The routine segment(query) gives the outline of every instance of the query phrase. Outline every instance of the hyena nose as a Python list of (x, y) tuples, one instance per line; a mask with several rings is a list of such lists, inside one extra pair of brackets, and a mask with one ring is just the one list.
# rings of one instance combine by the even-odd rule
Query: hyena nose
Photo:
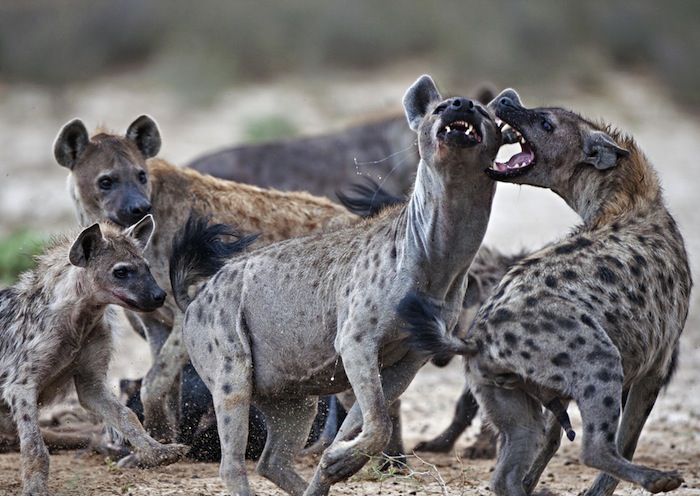
[(136, 203), (131, 206), (130, 211), (131, 214), (137, 217), (143, 217), (150, 213), (152, 209), (152, 205), (147, 201)]
[(462, 110), (473, 111), (474, 107), (474, 104), (472, 100), (465, 98), (455, 98), (450, 105), (453, 110)]
[(157, 288), (157, 289), (153, 291), (151, 296), (152, 296), (153, 301), (160, 306), (161, 305), (165, 302), (166, 294), (166, 293), (163, 289), (159, 288)]
[(498, 103), (500, 107), (511, 107), (515, 106), (515, 102), (509, 97), (503, 97), (499, 99)]

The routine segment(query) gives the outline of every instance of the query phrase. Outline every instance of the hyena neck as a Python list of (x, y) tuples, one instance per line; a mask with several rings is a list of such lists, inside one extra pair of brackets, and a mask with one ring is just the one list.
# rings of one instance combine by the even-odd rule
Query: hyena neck
[(410, 263), (430, 267), (422, 291), (442, 300), (455, 284), (460, 286), (481, 243), (486, 230), (496, 186), (481, 170), (470, 177), (457, 179), (439, 175), (421, 161), (417, 173), (414, 190), (405, 208), (406, 223), (405, 234), (405, 244)]
[(658, 176), (648, 160), (631, 139), (619, 140), (630, 153), (629, 157), (620, 158), (617, 165), (606, 171), (598, 171), (588, 166), (583, 172), (573, 176), (569, 194), (564, 199), (581, 216), (585, 225), (593, 228), (611, 224), (630, 216), (636, 217), (645, 216), (652, 212), (666, 210), (663, 201)]

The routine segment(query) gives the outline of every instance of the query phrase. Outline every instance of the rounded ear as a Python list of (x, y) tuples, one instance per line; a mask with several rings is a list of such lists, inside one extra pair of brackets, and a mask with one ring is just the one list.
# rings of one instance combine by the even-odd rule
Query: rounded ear
[(585, 155), (583, 162), (593, 165), (599, 170), (606, 170), (616, 165), (619, 158), (629, 156), (629, 152), (625, 149), (619, 147), (615, 141), (607, 134), (600, 131), (592, 131), (585, 139), (583, 145), (583, 151)]
[(414, 131), (417, 131), (421, 121), (432, 105), (433, 104), (442, 100), (442, 98), (436, 86), (431, 77), (427, 75), (423, 75), (409, 88), (403, 98), (403, 104), (410, 128)]
[(92, 254), (94, 249), (103, 238), (99, 224), (95, 223), (81, 232), (73, 243), (69, 252), (69, 260), (72, 265), (79, 267), (86, 267)]
[(152, 215), (148, 214), (140, 220), (140, 221), (124, 230), (124, 234), (133, 238), (141, 248), (142, 252), (145, 250), (155, 229), (155, 223)]
[(146, 115), (141, 115), (129, 126), (126, 133), (126, 137), (134, 143), (145, 158), (150, 158), (155, 156), (159, 152), (161, 145), (161, 137), (157, 125), (153, 119)]
[(90, 140), (86, 127), (80, 119), (74, 119), (63, 126), (56, 139), (54, 145), (54, 157), (59, 164), (71, 170), (73, 169), (79, 156), (87, 146)]
[(496, 95), (496, 88), (492, 83), (484, 82), (477, 86), (473, 93), (474, 99), (484, 105), (488, 104), (489, 102), (493, 100)]

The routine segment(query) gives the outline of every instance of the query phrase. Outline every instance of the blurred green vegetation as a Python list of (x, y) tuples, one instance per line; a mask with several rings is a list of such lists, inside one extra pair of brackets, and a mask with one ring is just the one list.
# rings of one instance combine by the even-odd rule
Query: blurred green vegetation
[(696, 0), (531, 0), (444, 0), (440, 2), (417, 0), (355, 0), (348, 2), (321, 0), (200, 0), (196, 2), (181, 0), (4, 0), (0, 6), (0, 79), (58, 85), (108, 74), (131, 67), (148, 67), (159, 79), (185, 91), (211, 92), (236, 82), (266, 78), (283, 73), (308, 74), (335, 68), (375, 69), (405, 59), (433, 60), (445, 73), (440, 76), (466, 84), (488, 80), (504, 85), (547, 81), (564, 73), (594, 84), (602, 62), (619, 68), (648, 70), (656, 74), (680, 101), (700, 104), (700, 64), (696, 63), (700, 47), (700, 8)]
[(40, 236), (37, 232), (31, 230), (23, 229), (15, 232), (9, 236), (0, 239), (0, 286), (10, 285), (15, 283), (19, 274), (34, 267), (35, 264), (34, 257), (43, 251), (47, 241)]
[(288, 119), (283, 116), (273, 115), (254, 120), (247, 125), (244, 134), (244, 142), (249, 143), (257, 143), (275, 140), (297, 137), (299, 132), (295, 125)]

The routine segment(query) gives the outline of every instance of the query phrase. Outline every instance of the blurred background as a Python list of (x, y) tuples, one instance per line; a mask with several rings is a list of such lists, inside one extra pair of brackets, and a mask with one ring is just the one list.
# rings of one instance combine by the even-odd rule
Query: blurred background
[[(430, 73), (446, 93), (466, 93), (483, 82), (518, 88), (526, 105), (550, 104), (569, 105), (592, 117), (603, 117), (635, 135), (660, 168), (668, 159), (668, 148), (687, 149), (697, 139), (695, 111), (700, 107), (700, 7), (695, 0), (588, 0), (397, 1), (257, 0), (218, 1), (138, 0), (2, 0), (0, 12), (0, 237), (12, 244), (0, 246), (2, 256), (28, 251), (27, 239), (76, 224), (64, 184), (67, 173), (54, 162), (51, 145), (62, 124), (79, 116), (91, 130), (102, 124), (121, 133), (139, 114), (148, 113), (158, 121), (165, 143), (159, 156), (182, 165), (202, 154), (239, 143), (305, 135), (338, 129), (373, 115), (400, 110), (402, 93), (422, 73)], [(520, 187), (511, 194), (514, 203), (494, 210), (494, 230), (488, 239), (519, 246), (537, 246), (563, 232), (577, 219), (551, 195), (544, 195), (524, 218), (513, 215), (528, 203), (529, 190)], [(692, 198), (697, 174), (695, 164), (661, 173), (670, 181), (680, 209)]]
[[(471, 0), (420, 1), (416, 0), (196, 0), (1, 0), (0, 5), (0, 285), (10, 284), (52, 232), (77, 228), (75, 214), (66, 189), (67, 172), (53, 159), (52, 144), (63, 124), (79, 116), (91, 131), (101, 124), (121, 135), (135, 118), (146, 112), (158, 122), (164, 143), (159, 156), (181, 166), (203, 154), (242, 143), (316, 134), (339, 129), (381, 115), (401, 112), (401, 97), (419, 75), (429, 73), (444, 93), (468, 95), (484, 82), (497, 88), (516, 87), (525, 106), (550, 105), (570, 107), (591, 118), (600, 118), (632, 134), (659, 171), (668, 204), (686, 237), (696, 276), (700, 257), (700, 232), (697, 212), (700, 171), (695, 152), (700, 134), (700, 3), (695, 0)], [(506, 252), (535, 248), (565, 235), (580, 219), (552, 192), (499, 184), (485, 241)], [(678, 377), (655, 415), (679, 427), (680, 434), (659, 429), (659, 447), (665, 447), (671, 437), (679, 448), (697, 453), (700, 412), (700, 348), (698, 291), (694, 292)], [(123, 360), (115, 360), (113, 377), (139, 377), (149, 366), (148, 348), (130, 332), (124, 334)], [(454, 380), (428, 382), (427, 395), (441, 389), (454, 399), (462, 385), (455, 372)], [(424, 418), (408, 419), (403, 432), (416, 433), (425, 428)], [(403, 411), (419, 411), (424, 402), (406, 396)]]

